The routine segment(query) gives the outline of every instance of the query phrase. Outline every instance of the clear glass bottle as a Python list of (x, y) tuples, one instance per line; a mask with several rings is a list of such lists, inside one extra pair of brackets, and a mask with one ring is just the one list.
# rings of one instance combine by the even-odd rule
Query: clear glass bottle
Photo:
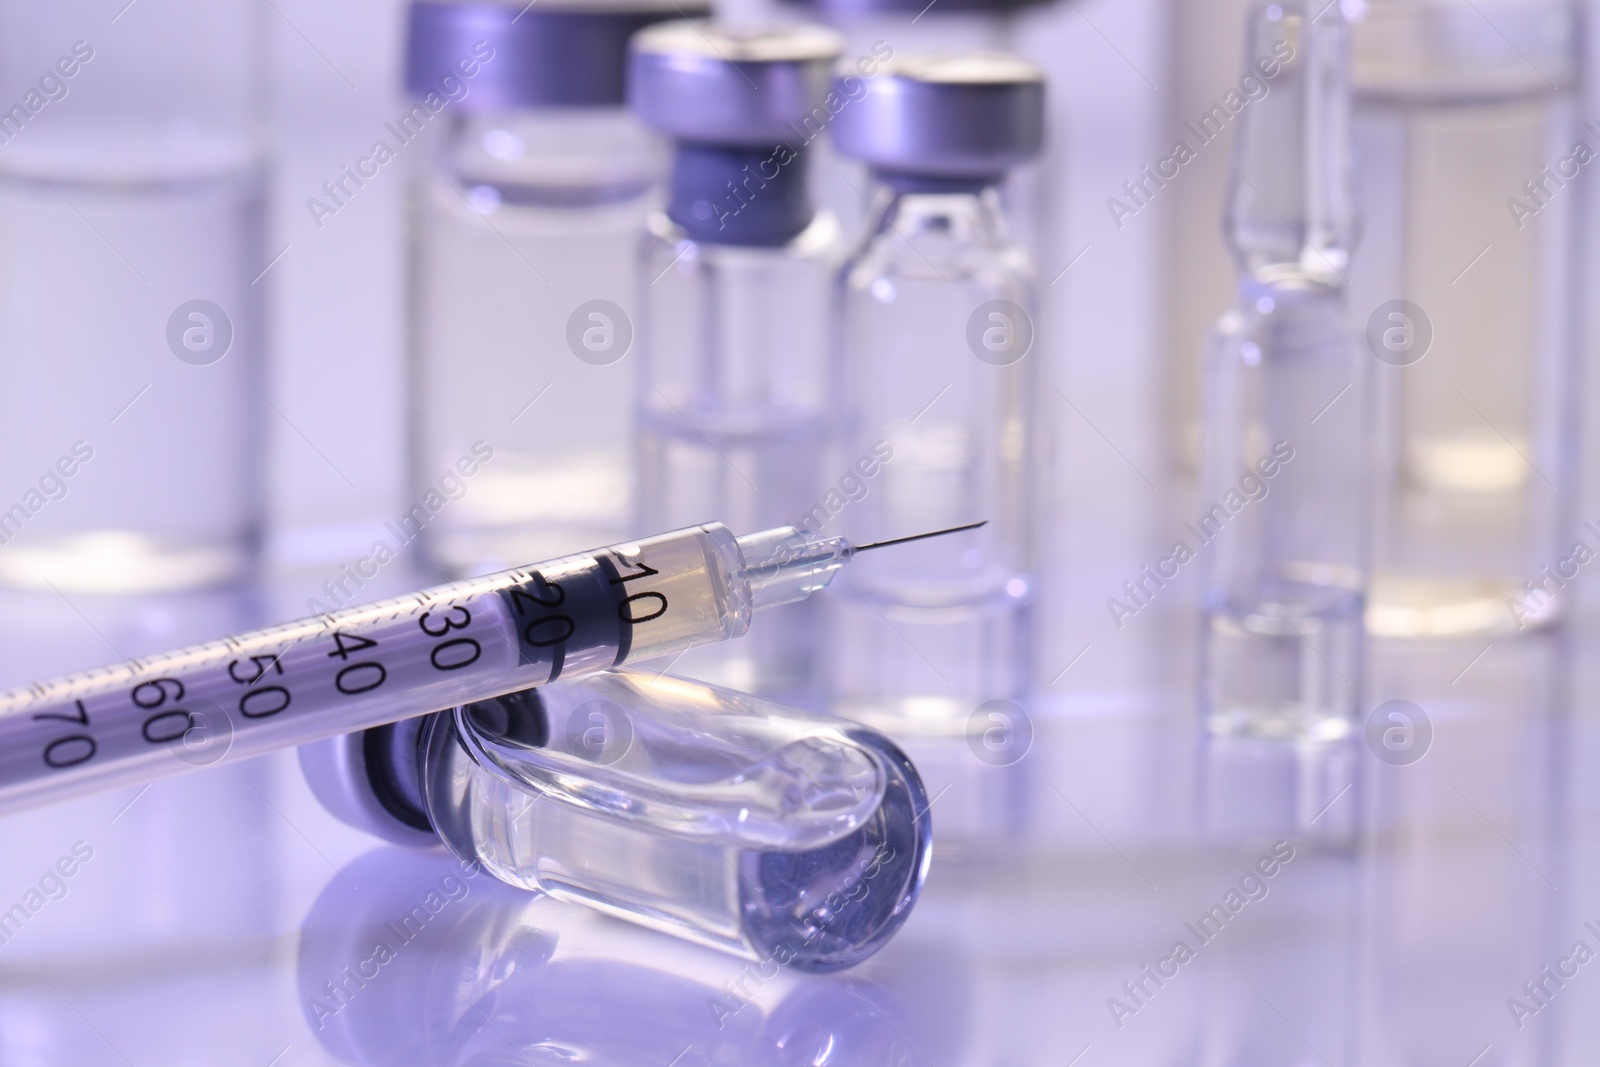
[(1368, 330), (1378, 381), (1376, 542), (1368, 629), (1383, 637), (1486, 636), (1535, 628), (1561, 618), (1574, 572), (1572, 538), (1596, 545), (1574, 522), (1578, 251), (1586, 171), (1600, 152), (1600, 126), (1578, 126), (1578, 12), (1569, 0), (1370, 0), (1363, 18), (1353, 23), (1356, 145), (1362, 168), (1365, 223), (1361, 251), (1352, 261), (1352, 309)]
[(1035, 589), (1032, 544), (1040, 354), (1035, 349), (1031, 263), (1007, 232), (998, 189), (1009, 168), (1038, 153), (1043, 135), (1044, 84), (1036, 68), (999, 52), (893, 58), (833, 124), (834, 143), (843, 155), (867, 162), (874, 174), (876, 221), (841, 268), (836, 288), (837, 357), (849, 388), (851, 476), (860, 493), (840, 510), (841, 528), (872, 538), (988, 520), (981, 530), (906, 546), (895, 560), (863, 560), (840, 590), (830, 626), (833, 707), (841, 714), (894, 724), (895, 729), (961, 730), (982, 703), (1025, 697), (1031, 662), (1029, 622)]
[(632, 267), (638, 236), (666, 161), (661, 145), (625, 108), (626, 41), (637, 29), (685, 10), (664, 0), (599, 3), (588, 0), (547, 0), (536, 7), (485, 0), (464, 3), (418, 0), (410, 6), (406, 86), (425, 116), (421, 135), (430, 143), (414, 185), (411, 226), (410, 501), (391, 531), (404, 543), (418, 538), (431, 565), (450, 576), (483, 573), (621, 540), (631, 535), (635, 303)]
[(1252, 8), (1247, 54), (1277, 57), (1274, 89), (1242, 115), (1225, 229), (1240, 269), (1238, 305), (1218, 322), (1208, 350), (1203, 495), (1199, 513), (1169, 558), (1172, 573), (1197, 555), (1204, 561), (1201, 714), (1212, 731), (1315, 741), (1348, 736), (1362, 697), (1364, 651), (1362, 616), (1366, 587), (1368, 370), (1348, 322), (1344, 281), (1354, 229), (1349, 154), (1348, 30), (1336, 6), (1265, 0)]
[(271, 283), (264, 244), (263, 5), (185, 0), (113, 11), (83, 0), (40, 5), (8, 0), (0, 6), (0, 274), (0, 544), (0, 583), (84, 593), (138, 593), (214, 585), (248, 577), (258, 557), (263, 494), (260, 390), (265, 389), (262, 295)]
[(805, 972), (849, 967), (877, 951), (905, 920), (921, 889), (932, 849), (927, 795), (915, 768), (895, 746), (874, 730), (694, 681), (651, 672), (619, 671), (533, 689), (345, 737), (303, 751), (302, 762), (314, 790), (338, 817), (401, 843), (444, 844), (505, 882), (575, 902), (701, 944)]
[[(741, 29), (706, 23), (678, 23), (652, 27), (634, 39), (629, 97), (643, 122), (675, 139), (666, 208), (652, 215), (640, 263), (639, 528), (672, 528), (691, 515), (753, 529), (796, 523), (823, 503), (838, 415), (827, 355), (829, 283), (839, 238), (835, 220), (812, 206), (807, 176), (814, 133), (804, 121), (824, 103), (828, 63), (839, 54), (839, 38), (830, 30), (807, 26)], [(677, 669), (739, 688), (804, 704), (816, 700), (817, 605), (806, 602), (782, 609), (759, 634), (684, 657)]]

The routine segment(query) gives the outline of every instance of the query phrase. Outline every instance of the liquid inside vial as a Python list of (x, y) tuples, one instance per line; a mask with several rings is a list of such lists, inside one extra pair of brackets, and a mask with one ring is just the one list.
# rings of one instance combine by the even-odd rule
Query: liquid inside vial
[(662, 159), (642, 129), (620, 108), (538, 108), (471, 116), (452, 126), (432, 162), (435, 168), (413, 193), (412, 384), (421, 402), (412, 410), (414, 501), (441, 487), (456, 489), (449, 506), (421, 529), (422, 542), (431, 561), (450, 574), (483, 573), (619, 540), (628, 534), (632, 496), (633, 324), (637, 316), (629, 285), (637, 239)]
[(1281, 580), (1245, 591), (1247, 595), (1224, 595), (1208, 606), (1204, 617), (1207, 663), (1205, 705), (1207, 709), (1206, 726), (1214, 733), (1287, 740), (1332, 741), (1349, 736), (1358, 708), (1363, 642), (1362, 616), (1363, 598), (1358, 590), (1302, 581)]
[[(153, 158), (131, 131), (121, 137), (108, 130), (94, 152), (64, 131), (20, 156), (11, 147), (0, 173), (0, 225), (8, 236), (0, 253), (0, 272), (28, 282), (0, 290), (0, 474), (13, 495), (0, 522), (0, 585), (73, 593), (123, 595), (207, 587), (239, 580), (254, 567), (260, 534), (261, 332), (260, 291), (250, 281), (270, 256), (262, 250), (265, 208), (261, 157), (242, 141), (204, 141), (171, 158)], [(28, 502), (11, 507), (23, 489), (37, 485)], [(84, 219), (93, 218), (104, 240), (86, 230)]]
[[(598, 685), (557, 686), (475, 704), (432, 717), (422, 736), (423, 787), (429, 820), (456, 854), (479, 860), (499, 878), (725, 951), (806, 971), (833, 971), (853, 965), (879, 949), (907, 917), (925, 876), (931, 841), (927, 797), (914, 767), (892, 744), (871, 730), (796, 713), (792, 722), (765, 717), (770, 703), (695, 682), (623, 674), (603, 676)], [(686, 715), (704, 695), (727, 703)], [(643, 698), (666, 695), (660, 706)]]

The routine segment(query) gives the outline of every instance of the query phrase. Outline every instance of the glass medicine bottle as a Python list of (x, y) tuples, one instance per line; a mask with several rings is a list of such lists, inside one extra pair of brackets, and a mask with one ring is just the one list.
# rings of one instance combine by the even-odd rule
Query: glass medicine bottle
[(314, 792), (336, 818), (400, 844), (447, 847), (505, 882), (577, 903), (670, 934), (776, 966), (816, 972), (848, 968), (881, 948), (907, 918), (927, 875), (932, 839), (927, 795), (915, 767), (886, 737), (866, 727), (659, 672), (624, 670), (545, 686), (303, 747), (300, 761)]
[[(827, 491), (840, 476), (830, 452), (837, 439), (838, 405), (828, 357), (829, 284), (839, 238), (834, 217), (814, 208), (808, 175), (814, 146), (833, 118), (828, 105), (828, 64), (840, 54), (840, 38), (828, 29), (803, 25), (768, 28), (682, 22), (651, 27), (633, 39), (629, 96), (637, 116), (673, 141), (665, 207), (651, 215), (638, 278), (641, 295), (638, 498), (640, 528), (665, 528), (709, 518), (755, 529), (790, 524), (818, 532), (829, 518)], [(677, 668), (736, 688), (804, 703), (816, 700), (818, 657), (817, 604), (781, 608), (762, 631), (739, 641), (686, 655)]]
[(262, 112), (265, 5), (185, 0), (113, 10), (81, 0), (0, 6), (0, 215), (0, 504), (0, 583), (62, 593), (151, 593), (229, 583), (251, 576), (258, 560), (264, 495), (261, 420), (266, 383), (263, 293), (274, 283), (263, 233), (267, 146)]
[(666, 160), (659, 143), (624, 107), (627, 40), (637, 29), (686, 9), (667, 0), (545, 0), (539, 4), (421, 0), (410, 7), (405, 80), (414, 105), (392, 132), (424, 143), (411, 208), (409, 500), (390, 530), (403, 543), (420, 542), (434, 568), (451, 575), (482, 573), (626, 539), (631, 534), (635, 355), (634, 249)]
[(846, 72), (835, 91), (860, 95), (834, 122), (834, 139), (840, 154), (868, 163), (875, 181), (873, 221), (837, 275), (835, 350), (850, 399), (850, 447), (863, 493), (841, 516), (844, 528), (873, 538), (984, 520), (982, 529), (901, 547), (896, 560), (864, 560), (837, 595), (832, 626), (832, 693), (836, 710), (909, 730), (961, 730), (980, 704), (1023, 698), (1029, 685), (1031, 608), (1035, 594), (1033, 547), (1041, 347), (1034, 335), (1033, 272), (1029, 258), (1009, 234), (999, 190), (1009, 170), (1039, 153), (1043, 137), (1044, 83), (1036, 67), (1000, 52), (894, 57), (868, 82)]
[(1568, 0), (1372, 0), (1352, 26), (1355, 141), (1363, 177), (1363, 238), (1350, 267), (1352, 304), (1377, 379), (1375, 553), (1368, 627), (1379, 637), (1485, 636), (1536, 629), (1562, 617), (1576, 572), (1574, 538), (1600, 549), (1575, 523), (1576, 359), (1579, 344), (1578, 249), (1587, 171), (1600, 151), (1600, 126), (1579, 126), (1579, 13)]

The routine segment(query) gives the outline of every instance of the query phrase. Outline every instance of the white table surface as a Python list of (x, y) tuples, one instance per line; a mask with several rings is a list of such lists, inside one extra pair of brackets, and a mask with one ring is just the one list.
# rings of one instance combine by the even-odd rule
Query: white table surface
[[(961, 738), (912, 749), (928, 782), (939, 846), (924, 895), (901, 933), (878, 956), (844, 975), (743, 978), (744, 1007), (729, 1016), (726, 983), (740, 983), (743, 961), (460, 872), (444, 853), (396, 849), (339, 824), (317, 806), (288, 752), (0, 819), (0, 912), (26, 897), (63, 856), (81, 858), (0, 950), (0, 1062), (8, 1064), (642, 1064), (1308, 1064), (1544, 1064), (1592, 1062), (1600, 1001), (1600, 963), (1580, 967), (1537, 1013), (1514, 1020), (1506, 1001), (1554, 966), (1580, 941), (1600, 952), (1600, 883), (1600, 804), (1588, 770), (1600, 755), (1600, 724), (1586, 706), (1595, 675), (1582, 654), (1592, 626), (1567, 633), (1482, 645), (1376, 650), (1371, 687), (1425, 708), (1435, 735), (1423, 759), (1403, 768), (1381, 764), (1361, 741), (1328, 751), (1199, 739), (1190, 693), (1178, 687), (1044, 697), (1030, 705), (1036, 736), (1027, 756), (1009, 767), (982, 764)], [(0, 626), (10, 680), (111, 658), (96, 638), (136, 654), (214, 632), (271, 607), (214, 597), (187, 614), (174, 602), (132, 610), (77, 602), (84, 612), (7, 599), (31, 624)], [(1188, 929), (1280, 841), (1294, 853), (1207, 944)], [(322, 986), (372, 954), (376, 939), (392, 941), (396, 955), (341, 1005)], [(444, 902), (420, 936), (404, 944), (385, 925), (425, 899), (434, 887)], [(1196, 954), (1159, 986), (1142, 975), (1182, 939)], [(1172, 654), (1169, 633), (1153, 628), (1148, 642)], [(1146, 992), (1135, 1002), (1122, 983), (1143, 980)]]

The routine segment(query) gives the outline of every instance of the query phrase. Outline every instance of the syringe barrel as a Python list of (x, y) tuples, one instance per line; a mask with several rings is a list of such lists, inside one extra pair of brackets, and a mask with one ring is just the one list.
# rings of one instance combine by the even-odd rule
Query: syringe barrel
[(309, 742), (451, 707), (739, 636), (749, 628), (753, 607), (740, 546), (724, 525), (710, 523), (243, 634), (172, 652), (89, 670), (0, 694), (0, 811), (12, 810)]

